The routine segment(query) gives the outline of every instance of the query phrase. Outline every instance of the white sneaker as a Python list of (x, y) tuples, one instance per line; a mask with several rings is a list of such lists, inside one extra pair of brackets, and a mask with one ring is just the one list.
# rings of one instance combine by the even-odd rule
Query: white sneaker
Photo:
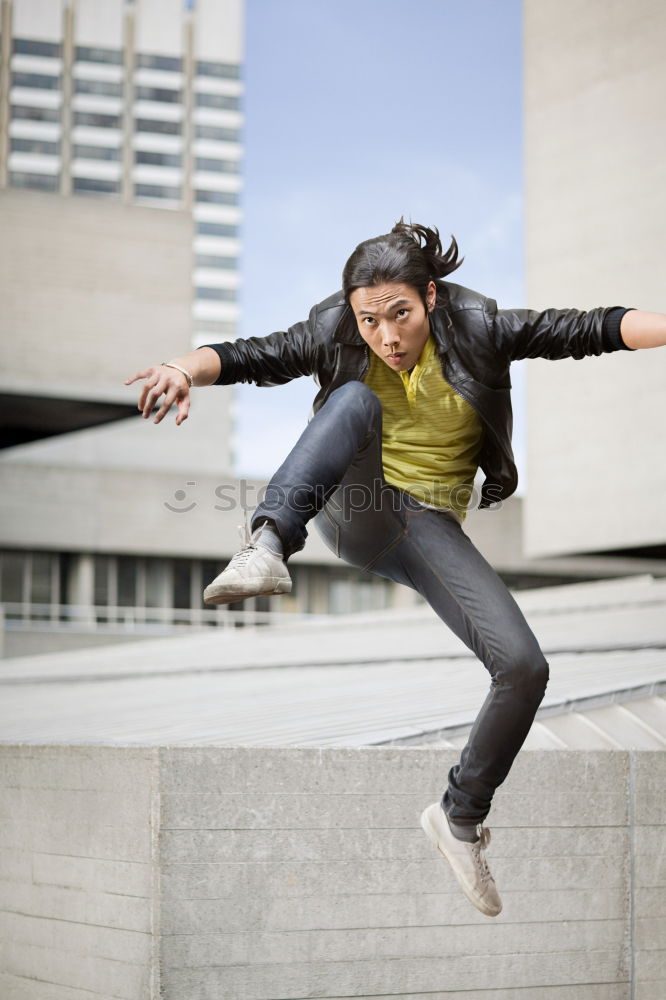
[(246, 525), (240, 525), (239, 530), (243, 546), (232, 558), (226, 567), (204, 590), (203, 599), (206, 604), (215, 605), (237, 602), (246, 598), (266, 595), (291, 593), (292, 582), (283, 558), (264, 546), (257, 544), (263, 530), (263, 524), (251, 535)]
[(421, 825), (427, 836), (449, 862), (455, 876), (468, 900), (481, 912), (488, 916), (496, 916), (501, 912), (502, 904), (492, 875), (489, 869), (483, 852), (490, 841), (490, 831), (479, 824), (476, 829), (480, 839), (473, 843), (462, 841), (454, 836), (440, 802), (435, 802), (424, 810), (420, 818)]

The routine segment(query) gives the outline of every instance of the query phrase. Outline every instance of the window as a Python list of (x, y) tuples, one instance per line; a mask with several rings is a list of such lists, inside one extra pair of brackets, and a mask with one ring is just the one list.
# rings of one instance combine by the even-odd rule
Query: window
[(111, 557), (103, 555), (94, 555), (94, 605), (98, 607), (105, 606), (111, 603), (109, 582), (111, 561)]
[(75, 158), (116, 161), (120, 160), (120, 149), (116, 147), (97, 146), (80, 144), (75, 144), (73, 148), (73, 154)]
[(164, 102), (175, 103), (179, 103), (181, 99), (181, 91), (178, 89), (172, 89), (142, 86), (136, 87), (136, 98), (143, 100)]
[(179, 154), (172, 154), (141, 150), (135, 151), (135, 163), (140, 164), (150, 164), (175, 167), (181, 167), (182, 163), (182, 156)]
[(12, 118), (16, 120), (27, 120), (56, 122), (60, 122), (60, 110), (52, 108), (32, 107), (21, 105), (12, 105), (11, 110)]
[(182, 125), (178, 122), (144, 119), (135, 119), (135, 131), (140, 132), (181, 135)]
[(134, 185), (134, 193), (135, 197), (139, 197), (160, 198), (176, 200), (181, 199), (181, 190), (180, 186), (167, 186), (138, 183)]
[(239, 129), (227, 127), (204, 125), (196, 125), (195, 132), (195, 137), (205, 139), (229, 142), (240, 142), (241, 133)]
[(47, 191), (57, 191), (59, 188), (59, 174), (34, 173), (19, 171), (10, 171), (10, 183), (11, 187), (37, 189)]
[(206, 268), (215, 268), (233, 270), (238, 269), (238, 259), (234, 257), (212, 255), (208, 254), (196, 254), (196, 266)]
[[(145, 606), (152, 608), (161, 608), (167, 606), (170, 594), (169, 579), (171, 575), (171, 569), (170, 560), (151, 557), (143, 559), (145, 578)], [(163, 620), (162, 616), (146, 616), (147, 621), (159, 621)]]
[(137, 589), (136, 585), (137, 567), (137, 562), (136, 557), (119, 555), (117, 557), (118, 605), (124, 607), (136, 606)]
[(86, 112), (74, 111), (74, 125), (79, 125), (92, 127), (111, 128), (121, 128), (121, 115), (114, 115), (102, 114), (95, 112)]
[(213, 172), (220, 172), (232, 174), (236, 174), (240, 172), (240, 162), (237, 160), (221, 159), (205, 157), (196, 157), (195, 165), (197, 170)]
[[(65, 604), (69, 603), (70, 590), (72, 586), (73, 568), (73, 564), (74, 556), (70, 553), (60, 553), (59, 557), (58, 576), (58, 596), (60, 604)], [(61, 614), (61, 621), (66, 618), (66, 614)]]
[(219, 191), (199, 189), (195, 193), (195, 201), (199, 203), (208, 203), (228, 205), (238, 205), (240, 200), (238, 192)]
[(239, 234), (239, 226), (232, 224), (203, 221), (199, 220), (196, 224), (196, 233), (200, 235), (210, 235), (224, 237), (237, 237)]
[(191, 588), (192, 568), (190, 560), (180, 559), (173, 559), (173, 568), (172, 605), (175, 608), (190, 608), (191, 604)]
[(17, 87), (56, 90), (60, 88), (60, 76), (26, 72), (19, 72), (13, 71), (11, 77), (11, 85)]
[(233, 302), (237, 301), (237, 289), (202, 287), (196, 287), (195, 292), (196, 298), (202, 299)]
[(196, 326), (197, 334), (205, 334), (212, 333), (227, 337), (235, 337), (237, 333), (237, 324), (231, 320), (212, 320), (196, 319)]
[(73, 177), (73, 188), (75, 192), (86, 194), (104, 194), (119, 193), (120, 189), (120, 182), (115, 180), (110, 180), (98, 178)]
[(0, 600), (7, 602), (21, 602), (23, 598), (23, 582), (26, 559), (26, 553), (20, 552), (3, 551), (1, 555), (0, 570)]
[(117, 97), (122, 97), (123, 91), (123, 86), (121, 82), (106, 81), (77, 78), (74, 82), (75, 93)]
[(182, 59), (179, 57), (170, 57), (159, 55), (142, 54), (137, 54), (136, 61), (137, 68), (145, 68), (174, 71), (178, 72), (182, 70)]
[(121, 50), (98, 47), (76, 46), (75, 53), (75, 59), (82, 62), (99, 63), (117, 65), (123, 65), (123, 54)]
[(55, 595), (52, 595), (53, 566), (57, 556), (50, 553), (32, 553), (31, 566), (31, 585), (30, 602), (47, 604), (51, 602)]
[(196, 63), (196, 71), (197, 75), (228, 79), (239, 79), (241, 74), (241, 68), (239, 64), (233, 64), (199, 60)]
[(232, 95), (196, 93), (195, 98), (195, 102), (197, 107), (208, 107), (227, 110), (240, 110), (240, 98)]
[(23, 54), (59, 58), (61, 55), (61, 45), (58, 43), (19, 38), (14, 38), (12, 44), (12, 51), (17, 54)]
[(11, 151), (35, 153), (49, 155), (59, 155), (60, 151), (60, 142), (54, 142), (38, 139), (32, 139), (16, 137), (12, 137), (11, 142)]

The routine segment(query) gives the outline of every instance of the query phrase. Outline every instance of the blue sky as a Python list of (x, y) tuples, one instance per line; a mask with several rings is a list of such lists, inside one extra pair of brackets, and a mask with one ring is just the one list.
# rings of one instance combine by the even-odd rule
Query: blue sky
[[(389, 230), (400, 216), (439, 227), (445, 247), (453, 233), (466, 260), (451, 279), (495, 297), (501, 306), (524, 306), (522, 224), (522, 47), (521, 0), (246, 0), (244, 225), (242, 271), (242, 336), (265, 335), (305, 318), (312, 305), (340, 287), (341, 266), (359, 241)], [(317, 386), (309, 379), (299, 379), (285, 387), (266, 389), (243, 385), (236, 388), (235, 472), (239, 475), (270, 476), (304, 428)], [(520, 473), (524, 481), (522, 418), (523, 369), (512, 367), (517, 426), (515, 441)]]

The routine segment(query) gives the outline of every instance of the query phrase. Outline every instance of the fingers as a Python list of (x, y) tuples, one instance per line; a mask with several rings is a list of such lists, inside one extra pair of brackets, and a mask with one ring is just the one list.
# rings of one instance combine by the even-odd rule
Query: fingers
[(186, 381), (183, 376), (179, 379), (165, 372), (160, 366), (152, 366), (126, 379), (124, 384), (129, 385), (139, 379), (147, 379), (141, 390), (137, 409), (141, 411), (145, 420), (150, 416), (160, 397), (164, 392), (164, 399), (154, 418), (154, 423), (159, 423), (169, 411), (174, 402), (177, 402), (179, 411), (175, 422), (179, 426), (189, 415), (189, 387), (182, 385), (182, 381)]
[(141, 392), (138, 404), (138, 409), (143, 411), (143, 417), (147, 419), (150, 415), (161, 394), (166, 391), (169, 383), (169, 378), (158, 372), (152, 369), (153, 375), (144, 385)]
[(151, 367), (141, 372), (138, 372), (133, 376), (125, 380), (123, 384), (127, 385), (131, 384), (138, 379), (148, 377), (155, 369)]
[(141, 391), (138, 403), (138, 409), (143, 411), (143, 416), (147, 418), (152, 410), (155, 402), (163, 389), (152, 395), (152, 390), (157, 387), (160, 381), (160, 374), (159, 370), (156, 366), (152, 366), (136, 373), (124, 381), (124, 385), (130, 385), (139, 379), (148, 379), (152, 378), (153, 380), (145, 383)]
[[(176, 390), (170, 389), (165, 393), (165, 398), (155, 416), (153, 422), (157, 424), (165, 417), (176, 397)], [(144, 417), (147, 415), (144, 411)]]
[[(187, 417), (189, 410), (189, 394), (183, 397), (183, 390), (179, 387), (171, 387), (167, 391), (163, 402), (154, 419), (154, 423), (159, 423), (169, 411), (174, 402), (178, 402), (179, 415), (180, 419), (176, 417), (176, 423), (179, 424)], [(183, 404), (187, 404), (183, 417)]]
[(175, 422), (178, 427), (182, 422), (187, 419), (189, 413), (190, 401), (189, 392), (187, 396), (179, 398), (177, 401), (178, 411)]

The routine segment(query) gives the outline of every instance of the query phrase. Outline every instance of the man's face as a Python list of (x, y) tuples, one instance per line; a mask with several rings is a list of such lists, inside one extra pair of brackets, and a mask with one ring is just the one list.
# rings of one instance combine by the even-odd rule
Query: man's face
[(394, 371), (407, 371), (416, 364), (430, 333), (428, 314), (434, 307), (436, 299), (436, 285), (431, 281), (426, 291), (427, 311), (416, 288), (404, 283), (389, 283), (359, 288), (352, 292), (349, 299), (361, 335), (370, 348)]

